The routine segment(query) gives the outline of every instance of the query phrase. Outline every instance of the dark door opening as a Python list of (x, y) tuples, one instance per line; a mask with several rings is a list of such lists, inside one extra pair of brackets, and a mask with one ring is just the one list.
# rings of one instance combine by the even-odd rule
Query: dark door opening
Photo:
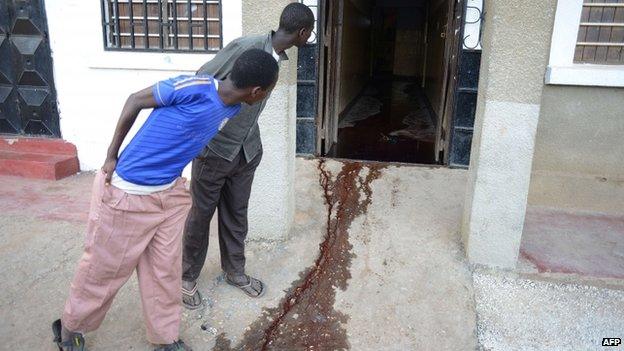
[(338, 141), (330, 148), (329, 156), (341, 158), (395, 162), (401, 162), (431, 164), (435, 163), (435, 138), (436, 134), (435, 117), (423, 89), (413, 81), (388, 76), (384, 77), (373, 77), (362, 94), (354, 99), (354, 104), (340, 118), (338, 128)]
[(452, 108), (447, 105), (454, 90), (454, 79), (449, 79), (457, 53), (460, 23), (455, 13), (455, 0), (340, 0), (326, 1), (321, 19), (325, 28), (320, 66), (319, 79), (323, 77), (324, 85), (319, 94), (318, 112), (322, 115), (318, 136), (322, 155), (333, 157), (366, 160), (431, 164), (444, 163)]

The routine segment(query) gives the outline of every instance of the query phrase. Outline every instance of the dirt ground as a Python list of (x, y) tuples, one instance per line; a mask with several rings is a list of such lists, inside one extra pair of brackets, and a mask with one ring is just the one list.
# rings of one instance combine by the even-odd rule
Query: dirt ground
[[(254, 300), (224, 283), (220, 273), (216, 229), (211, 233), (212, 242), (199, 287), (206, 299), (206, 309), (184, 312), (180, 337), (196, 350), (262, 349), (283, 350), (582, 350), (602, 349), (600, 337), (624, 337), (624, 290), (621, 279), (583, 276), (577, 273), (553, 272), (524, 258), (517, 272), (506, 272), (470, 266), (465, 260), (458, 232), (466, 178), (465, 171), (439, 168), (297, 159), (295, 222), (288, 240), (281, 242), (261, 242), (250, 233), (247, 251), (247, 272), (261, 278), (269, 286), (266, 296)], [(3, 282), (0, 297), (0, 338), (8, 350), (54, 350), (49, 324), (60, 315), (73, 272), (81, 251), (93, 174), (88, 172), (55, 182), (6, 177), (0, 178), (0, 278)], [(150, 350), (144, 331), (137, 284), (134, 276), (121, 290), (100, 329), (87, 335), (89, 350)], [(541, 251), (525, 244), (528, 253)]]

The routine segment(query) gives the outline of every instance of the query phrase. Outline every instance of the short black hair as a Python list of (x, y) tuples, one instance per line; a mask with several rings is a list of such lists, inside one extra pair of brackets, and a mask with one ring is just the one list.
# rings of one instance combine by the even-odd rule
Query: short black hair
[(291, 3), (285, 7), (280, 16), (279, 28), (289, 33), (295, 32), (303, 28), (308, 29), (314, 26), (315, 19), (312, 10), (306, 5), (296, 2), (298, 3)]
[(242, 53), (237, 59), (234, 64), (230, 77), (236, 87), (241, 89), (244, 88), (260, 86), (262, 89), (266, 89), (270, 86), (278, 79), (279, 69), (277, 62), (271, 54), (259, 49), (251, 49)]

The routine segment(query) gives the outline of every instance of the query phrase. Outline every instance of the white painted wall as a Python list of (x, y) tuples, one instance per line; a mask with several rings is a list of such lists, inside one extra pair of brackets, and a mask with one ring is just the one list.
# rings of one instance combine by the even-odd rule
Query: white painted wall
[[(295, 195), (294, 191), (296, 120), (296, 84), (286, 84), (287, 77), (279, 79), (283, 83), (276, 86), (260, 118), (260, 127), (263, 143), (263, 159), (256, 172), (250, 198), (249, 211), (249, 239), (280, 240), (287, 238), (294, 218)], [(284, 63), (280, 66), (281, 76), (287, 75), (286, 69), (292, 68), (291, 64), (286, 68)]]
[[(294, 188), (295, 166), (296, 112), (297, 50), (293, 48), (287, 51), (290, 60), (280, 62), (280, 78), (259, 120), (264, 152), (262, 161), (256, 172), (251, 194), (249, 208), (249, 239), (281, 240), (287, 237), (294, 220), (295, 198)], [(243, 0), (243, 35), (266, 33), (278, 27), (279, 17), (283, 9), (292, 0)]]
[[(100, 1), (70, 0), (47, 0), (46, 8), (60, 116), (61, 133), (64, 139), (76, 145), (82, 170), (98, 169), (102, 164), (117, 121), (124, 103), (129, 94), (153, 84), (157, 81), (181, 74), (194, 72), (205, 62), (214, 56), (210, 54), (149, 53), (139, 52), (114, 52), (103, 50)], [(242, 7), (241, 0), (223, 0), (223, 25), (224, 45), (242, 34)], [(128, 141), (143, 123), (150, 111), (143, 111), (127, 139)]]

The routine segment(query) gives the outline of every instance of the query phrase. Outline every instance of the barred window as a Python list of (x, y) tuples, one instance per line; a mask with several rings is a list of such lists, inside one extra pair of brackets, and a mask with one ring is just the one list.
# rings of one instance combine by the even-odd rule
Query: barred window
[(204, 52), (215, 52), (222, 48), (222, 25), (221, 0), (101, 0), (102, 12), (102, 25), (105, 50), (141, 51)]
[(576, 46), (574, 57), (574, 63), (613, 64), (624, 65), (624, 0), (584, 0)]

